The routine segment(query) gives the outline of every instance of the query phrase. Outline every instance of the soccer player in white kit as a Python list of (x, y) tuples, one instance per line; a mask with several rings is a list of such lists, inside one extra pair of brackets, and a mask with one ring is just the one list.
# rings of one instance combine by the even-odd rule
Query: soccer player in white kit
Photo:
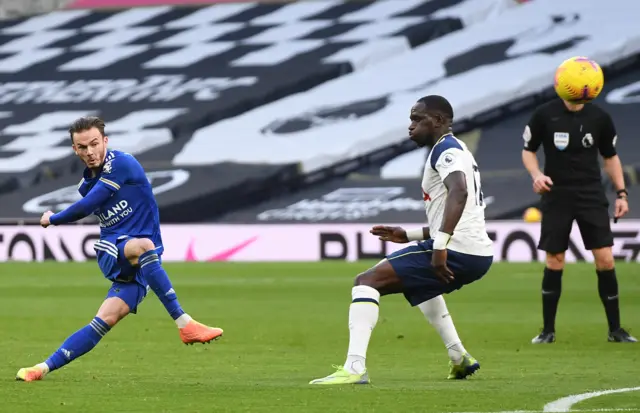
[(409, 132), (410, 137), (419, 147), (430, 146), (431, 150), (426, 163), (422, 184), (422, 190), (429, 227), (407, 230), (399, 227), (375, 226), (369, 231), (383, 240), (399, 243), (418, 242), (389, 255), (375, 266), (355, 278), (349, 314), (350, 339), (346, 362), (334, 373), (326, 377), (314, 380), (309, 384), (369, 384), (370, 380), (366, 366), (366, 354), (372, 331), (378, 320), (380, 296), (402, 292), (412, 306), (418, 306), (428, 320), (438, 331), (448, 351), (450, 362), (449, 379), (464, 379), (478, 370), (480, 365), (464, 348), (447, 309), (443, 296), (481, 278), (488, 272), (493, 260), (493, 244), (485, 230), (484, 204), (478, 167), (473, 156), (464, 143), (455, 138), (451, 132), (453, 109), (443, 96), (429, 95), (418, 100), (411, 110)]

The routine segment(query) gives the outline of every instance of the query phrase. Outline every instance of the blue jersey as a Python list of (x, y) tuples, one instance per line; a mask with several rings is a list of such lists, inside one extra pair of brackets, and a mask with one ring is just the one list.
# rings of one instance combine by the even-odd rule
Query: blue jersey
[(112, 192), (112, 196), (92, 213), (98, 217), (100, 224), (100, 240), (96, 245), (116, 245), (128, 238), (148, 238), (153, 242), (159, 255), (163, 252), (159, 218), (159, 210), (149, 181), (142, 166), (132, 155), (120, 151), (108, 150), (106, 156), (105, 161), (101, 170), (96, 176), (92, 176), (92, 171), (86, 168), (78, 189), (84, 198), (95, 185), (103, 185)]

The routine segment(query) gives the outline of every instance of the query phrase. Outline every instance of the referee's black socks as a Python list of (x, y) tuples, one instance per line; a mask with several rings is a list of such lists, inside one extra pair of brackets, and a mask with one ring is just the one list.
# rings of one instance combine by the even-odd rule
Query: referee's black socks
[(543, 331), (546, 332), (555, 332), (555, 322), (558, 305), (561, 294), (562, 284), (562, 270), (553, 270), (545, 267), (542, 285), (543, 319), (544, 324)]
[(599, 295), (604, 306), (609, 327), (609, 331), (617, 331), (620, 327), (620, 317), (618, 293), (618, 284), (615, 269), (609, 270), (597, 270)]

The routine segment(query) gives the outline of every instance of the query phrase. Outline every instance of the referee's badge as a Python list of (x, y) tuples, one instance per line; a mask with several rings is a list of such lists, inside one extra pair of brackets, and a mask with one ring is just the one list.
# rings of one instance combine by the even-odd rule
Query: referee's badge
[(554, 145), (555, 145), (557, 149), (562, 150), (566, 149), (568, 145), (569, 141), (569, 133), (561, 132), (555, 132), (554, 135)]

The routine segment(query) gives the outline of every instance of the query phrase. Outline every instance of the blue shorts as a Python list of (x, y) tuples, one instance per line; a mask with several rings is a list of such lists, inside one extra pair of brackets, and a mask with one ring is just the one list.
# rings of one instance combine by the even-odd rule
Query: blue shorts
[(105, 298), (117, 297), (123, 300), (128, 305), (130, 313), (136, 314), (138, 306), (142, 303), (149, 290), (149, 286), (144, 286), (136, 282), (129, 283), (113, 282)]
[(450, 293), (461, 288), (465, 285), (481, 279), (488, 271), (492, 264), (493, 256), (476, 256), (447, 250), (447, 266), (453, 272), (455, 279), (447, 284), (441, 281), (435, 274), (431, 265), (433, 240), (427, 240), (394, 252), (386, 257), (403, 284), (403, 292), (410, 305), (415, 306), (440, 295)]
[(106, 298), (117, 297), (121, 299), (128, 305), (130, 312), (136, 314), (138, 306), (145, 298), (149, 290), (148, 284), (142, 275), (138, 266), (133, 266), (126, 257), (124, 251), (124, 246), (130, 237), (125, 237), (113, 241), (104, 239), (97, 241), (94, 247), (99, 267), (106, 278), (112, 281), (112, 285), (107, 294)]

